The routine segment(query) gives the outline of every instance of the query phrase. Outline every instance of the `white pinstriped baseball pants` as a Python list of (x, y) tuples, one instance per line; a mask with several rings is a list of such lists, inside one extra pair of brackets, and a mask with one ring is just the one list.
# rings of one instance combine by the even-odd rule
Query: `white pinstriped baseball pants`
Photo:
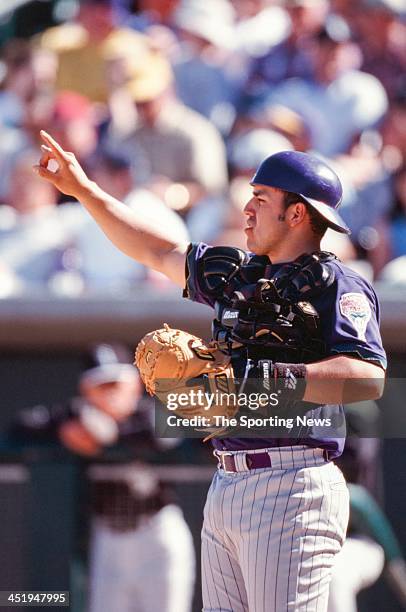
[[(331, 462), (325, 462), (322, 450), (299, 446), (270, 449), (272, 468), (249, 470), (232, 473), (219, 469), (213, 479), (205, 505), (202, 535), (203, 612), (323, 612), (327, 609), (329, 585), (334, 557), (340, 550), (345, 538), (349, 512), (349, 495), (342, 472)], [(244, 469), (244, 451), (233, 452), (240, 469)]]

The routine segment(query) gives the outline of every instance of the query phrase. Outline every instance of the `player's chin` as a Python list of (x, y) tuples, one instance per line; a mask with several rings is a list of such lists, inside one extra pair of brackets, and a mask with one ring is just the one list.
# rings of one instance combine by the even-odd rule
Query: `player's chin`
[(267, 251), (262, 247), (259, 241), (255, 239), (254, 233), (252, 228), (245, 228), (246, 240), (246, 246), (247, 250), (257, 255), (266, 255)]
[(246, 243), (247, 249), (253, 252), (255, 252), (256, 242), (253, 235), (253, 229), (251, 228), (247, 228), (244, 230), (246, 237)]

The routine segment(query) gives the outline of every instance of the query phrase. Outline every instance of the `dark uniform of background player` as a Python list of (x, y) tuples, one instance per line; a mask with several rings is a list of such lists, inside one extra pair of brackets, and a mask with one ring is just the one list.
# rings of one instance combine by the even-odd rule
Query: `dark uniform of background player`
[[(157, 439), (154, 433), (154, 409), (152, 400), (143, 396), (143, 387), (136, 368), (129, 363), (130, 357), (125, 347), (118, 345), (99, 344), (89, 352), (85, 369), (79, 380), (79, 394), (65, 405), (39, 406), (21, 411), (11, 433), (14, 441), (59, 440), (67, 448), (74, 453), (90, 459), (99, 459), (99, 463), (93, 463), (89, 469), (90, 487), (86, 491), (91, 519), (91, 534), (89, 546), (89, 612), (110, 612), (115, 609), (121, 612), (190, 612), (193, 594), (195, 565), (192, 537), (171, 489), (160, 480), (148, 464), (160, 453), (174, 447), (180, 440)], [(102, 452), (113, 444), (116, 452)]]
[[(309, 415), (341, 416), (340, 402), (380, 397), (386, 363), (379, 333), (379, 308), (372, 286), (331, 256), (317, 255), (321, 237), (327, 225), (339, 231), (347, 231), (336, 210), (341, 201), (341, 185), (335, 174), (319, 159), (299, 152), (281, 152), (263, 161), (253, 180), (253, 197), (245, 207), (247, 244), (251, 254), (237, 249), (178, 244), (160, 228), (150, 226), (88, 180), (72, 154), (64, 152), (52, 138), (42, 132), (46, 146), (36, 171), (64, 192), (78, 197), (116, 246), (135, 259), (163, 273), (185, 289), (186, 296), (216, 308), (215, 335), (232, 354), (236, 369), (263, 379), (263, 384), (283, 391), (286, 399), (309, 402)], [(326, 609), (332, 562), (343, 543), (348, 517), (348, 493), (341, 473), (330, 460), (341, 453), (344, 439), (330, 430), (308, 427), (292, 440), (279, 437), (214, 439), (220, 466), (208, 494), (203, 531), (203, 596), (205, 612), (220, 610), (274, 612), (293, 610), (321, 611)], [(230, 327), (221, 313), (230, 308), (238, 311)], [(364, 384), (347, 390), (343, 379), (362, 379)], [(54, 174), (46, 168), (49, 160), (55, 158), (60, 169)]]
[[(343, 452), (336, 462), (345, 475), (350, 490), (350, 518), (346, 541), (334, 564), (329, 597), (328, 612), (357, 612), (357, 596), (362, 590), (373, 585), (382, 574), (395, 593), (402, 606), (406, 608), (406, 566), (399, 543), (389, 521), (383, 510), (382, 449), (379, 429), (381, 416), (377, 402), (369, 401), (346, 406), (347, 438)], [(373, 605), (373, 592), (366, 595), (369, 605)]]

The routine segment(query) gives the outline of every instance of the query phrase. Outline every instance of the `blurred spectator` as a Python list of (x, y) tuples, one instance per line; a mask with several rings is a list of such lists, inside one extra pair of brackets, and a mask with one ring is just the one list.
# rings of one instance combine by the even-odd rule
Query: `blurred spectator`
[(235, 49), (240, 52), (243, 52), (250, 58), (262, 56), (268, 52), (271, 48), (278, 44), (287, 36), (289, 29), (289, 19), (284, 9), (277, 5), (277, 2), (265, 0), (230, 0), (235, 10), (236, 16), (234, 40)]
[(48, 288), (52, 278), (62, 266), (63, 253), (70, 243), (78, 225), (81, 221), (80, 211), (76, 204), (57, 207), (57, 194), (52, 185), (45, 185), (32, 171), (32, 166), (37, 162), (38, 156), (37, 151), (25, 151), (17, 160), (11, 175), (8, 196), (5, 204), (0, 207), (0, 260), (17, 279), (23, 289)]
[(0, 126), (0, 201), (4, 201), (7, 196), (9, 188), (9, 177), (18, 158), (24, 151), (31, 148), (40, 146), (39, 130), (46, 126), (50, 125), (54, 102), (52, 91), (45, 90), (36, 92), (31, 99), (27, 100), (22, 108), (23, 114), (21, 118), (21, 124), (17, 126)]
[(378, 273), (381, 266), (376, 256), (382, 257), (383, 252), (381, 247), (378, 227), (390, 210), (393, 197), (393, 188), (390, 174), (386, 166), (381, 146), (382, 143), (378, 133), (372, 131), (365, 133), (346, 155), (340, 155), (333, 162), (343, 182), (343, 214), (352, 231), (352, 240), (359, 253), (364, 255), (370, 262), (374, 271), (374, 277)]
[(399, 18), (401, 10), (406, 14), (406, 7), (402, 0), (361, 0), (356, 22), (364, 60), (362, 65), (362, 69), (376, 76), (384, 86), (390, 99), (394, 97), (404, 76), (406, 68), (406, 26)]
[(80, 7), (76, 22), (65, 24), (46, 30), (40, 38), (40, 45), (44, 48), (54, 52), (58, 60), (57, 80), (56, 85), (58, 90), (69, 90), (77, 92), (96, 102), (107, 102), (109, 95), (109, 90), (106, 75), (106, 63), (112, 54), (119, 55), (128, 63), (129, 69), (141, 61), (147, 49), (147, 38), (131, 29), (119, 28), (115, 25), (115, 17), (113, 0), (81, 0)]
[(77, 157), (84, 164), (89, 156), (95, 151), (98, 144), (98, 134), (97, 117), (89, 100), (80, 94), (73, 92), (61, 92), (56, 94), (49, 92), (40, 92), (26, 103), (20, 127), (0, 129), (2, 136), (0, 140), (0, 196), (3, 200), (8, 197), (9, 184), (9, 178), (14, 166), (24, 151), (40, 144), (39, 133), (40, 129), (46, 129), (50, 131), (63, 143), (66, 150), (74, 150)]
[(387, 260), (392, 259), (405, 255), (406, 255), (406, 166), (405, 166), (399, 170), (395, 178), (395, 202), (391, 214), (390, 232), (389, 241), (390, 253)]
[(328, 9), (328, 0), (285, 0), (283, 5), (287, 12), (290, 21), (287, 33), (287, 37), (276, 45), (266, 54), (254, 61), (251, 70), (249, 81), (249, 87), (252, 93), (257, 95), (267, 90), (270, 86), (278, 84), (287, 79), (295, 77), (310, 79), (313, 75), (313, 66), (311, 48), (311, 40), (324, 24)]
[[(219, 133), (207, 119), (180, 103), (173, 90), (173, 76), (169, 63), (159, 53), (152, 53), (148, 59), (128, 86), (136, 107), (138, 118), (137, 125), (130, 135), (111, 134), (111, 136), (120, 147), (124, 147), (130, 154), (140, 149), (150, 165), (150, 176), (148, 183), (171, 207), (187, 209), (194, 205), (207, 194), (212, 195), (221, 194), (227, 186), (227, 174), (225, 148)], [(173, 183), (179, 184), (173, 189)]]
[(179, 0), (138, 0), (137, 4), (140, 12), (144, 14), (150, 15), (152, 20), (153, 18), (155, 22), (164, 23), (168, 23), (172, 15), (174, 10), (177, 6), (179, 4)]
[(365, 10), (361, 5), (362, 0), (330, 0), (330, 11), (335, 14), (342, 16), (349, 23), (353, 26), (355, 24), (360, 11)]
[(124, 20), (125, 24), (137, 30), (144, 32), (148, 30), (151, 26), (158, 25), (168, 26), (171, 21), (173, 12), (179, 4), (180, 0), (127, 0), (117, 0), (119, 4), (127, 4), (126, 10), (122, 12), (126, 13)]
[(203, 50), (210, 43), (216, 47), (227, 49), (233, 48), (233, 38), (234, 12), (229, 0), (183, 0), (174, 12), (172, 18), (172, 22), (175, 27), (181, 31), (183, 39), (201, 47)]
[(395, 186), (395, 198), (393, 206), (387, 217), (383, 219), (378, 228), (379, 234), (379, 246), (377, 247), (380, 265), (377, 270), (380, 279), (392, 282), (406, 282), (406, 268), (405, 264), (406, 256), (406, 166), (403, 166), (398, 172), (394, 178)]
[(245, 177), (250, 179), (261, 162), (268, 156), (284, 150), (293, 150), (292, 145), (288, 139), (272, 130), (260, 129), (255, 129), (239, 135), (232, 139), (229, 144), (230, 154), (229, 156), (232, 178), (239, 176)]
[(310, 130), (312, 148), (326, 156), (334, 156), (348, 151), (353, 141), (362, 131), (375, 126), (385, 115), (388, 103), (384, 88), (376, 78), (357, 69), (361, 60), (359, 47), (351, 39), (351, 33), (347, 24), (341, 19), (334, 17), (328, 21), (326, 27), (319, 32), (312, 46), (312, 51), (314, 66), (314, 80), (309, 81), (302, 78), (289, 79), (278, 86), (267, 96), (263, 104), (268, 107), (277, 104), (286, 106), (303, 117)]
[(246, 114), (239, 116), (233, 128), (233, 134), (243, 133), (252, 129), (262, 129), (271, 130), (279, 133), (290, 141), (293, 146), (294, 150), (306, 152), (310, 148), (311, 140), (310, 131), (303, 118), (296, 112), (282, 105), (277, 104), (267, 107), (262, 104), (254, 105), (250, 107)]
[(235, 104), (237, 99), (238, 87), (237, 79), (232, 76), (229, 64), (231, 55), (230, 51), (233, 44), (233, 33), (234, 17), (230, 4), (225, 0), (184, 0), (173, 14), (173, 22), (181, 43), (173, 63), (177, 93), (184, 104), (208, 118), (226, 135), (235, 119)]
[(11, 39), (1, 48), (0, 61), (0, 125), (5, 125), (11, 127), (20, 127), (23, 122), (27, 104), (41, 93), (52, 91), (55, 83), (56, 73), (56, 62), (52, 53), (33, 47), (30, 42), (20, 39)]
[[(83, 278), (86, 289), (109, 291), (113, 290), (128, 291), (136, 287), (136, 283), (146, 279), (148, 274), (144, 267), (126, 256), (117, 249), (93, 221), (89, 215), (83, 210), (83, 223), (78, 231), (72, 244), (80, 255), (80, 272)], [(136, 186), (132, 169), (132, 160), (123, 153), (114, 153), (102, 150), (98, 152), (90, 162), (90, 174), (99, 185), (114, 197), (125, 203), (134, 210), (141, 212), (158, 225), (163, 223), (165, 228), (170, 228), (178, 237), (181, 242), (188, 242), (188, 233), (185, 225), (177, 213), (169, 209), (159, 198), (148, 191)]]
[(58, 93), (55, 97), (53, 104), (52, 112), (49, 117), (49, 123), (44, 125), (43, 128), (51, 131), (54, 136), (61, 144), (65, 150), (74, 151), (77, 158), (83, 163), (95, 152), (98, 144), (98, 136), (96, 118), (93, 108), (89, 99), (82, 95), (75, 92), (64, 91)]
[[(27, 41), (16, 39), (8, 42), (2, 49), (0, 63), (0, 201), (5, 198), (8, 188), (8, 178), (16, 157), (24, 149), (37, 143), (39, 125), (35, 124), (34, 137), (31, 131), (32, 119), (46, 99), (48, 100), (55, 80), (55, 64), (51, 55), (42, 50), (32, 48)], [(41, 112), (41, 119), (46, 116)]]
[[(59, 0), (52, 0), (48, 1), (40, 0), (6, 0), (1, 3), (1, 14), (2, 20), (9, 15), (13, 7), (17, 7), (12, 16), (12, 31), (17, 38), (28, 38), (42, 31), (51, 25), (55, 24), (55, 16), (57, 19)], [(69, 3), (65, 3), (65, 15), (71, 13), (75, 6)]]
[(382, 129), (383, 141), (386, 157), (390, 166), (395, 170), (406, 162), (406, 76), (405, 76), (390, 106), (389, 111)]
[(0, 125), (11, 127), (21, 126), (25, 111), (25, 105), (29, 98), (33, 95), (35, 86), (35, 79), (33, 59), (33, 53), (28, 42), (21, 40), (11, 40), (2, 51), (1, 57), (3, 70), (0, 89)]

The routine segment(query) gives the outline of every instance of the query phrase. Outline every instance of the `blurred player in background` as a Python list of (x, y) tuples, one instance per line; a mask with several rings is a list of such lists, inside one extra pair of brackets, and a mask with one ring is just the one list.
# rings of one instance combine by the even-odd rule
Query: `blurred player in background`
[(382, 495), (382, 471), (381, 444), (379, 438), (379, 425), (380, 413), (377, 404), (371, 401), (346, 406), (346, 420), (349, 432), (343, 453), (336, 461), (346, 477), (350, 493), (350, 521), (346, 540), (334, 563), (329, 595), (328, 612), (357, 612), (357, 596), (362, 590), (371, 586), (378, 580), (382, 573), (402, 605), (406, 606), (406, 567), (399, 543), (388, 519), (379, 505)]
[(176, 440), (157, 439), (154, 435), (153, 405), (141, 395), (143, 390), (136, 368), (128, 363), (128, 355), (124, 347), (101, 344), (92, 350), (87, 368), (79, 379), (79, 395), (71, 400), (68, 407), (54, 407), (49, 409), (39, 406), (22, 411), (14, 432), (28, 437), (32, 442), (34, 434), (58, 436), (63, 445), (74, 453), (90, 458), (99, 457), (105, 448), (119, 442), (130, 445), (135, 463), (94, 465), (90, 469), (91, 533), (89, 563), (89, 612), (142, 612), (190, 612), (194, 586), (195, 560), (191, 534), (180, 509), (174, 502), (172, 493), (148, 466), (148, 462), (156, 453), (173, 447)]

